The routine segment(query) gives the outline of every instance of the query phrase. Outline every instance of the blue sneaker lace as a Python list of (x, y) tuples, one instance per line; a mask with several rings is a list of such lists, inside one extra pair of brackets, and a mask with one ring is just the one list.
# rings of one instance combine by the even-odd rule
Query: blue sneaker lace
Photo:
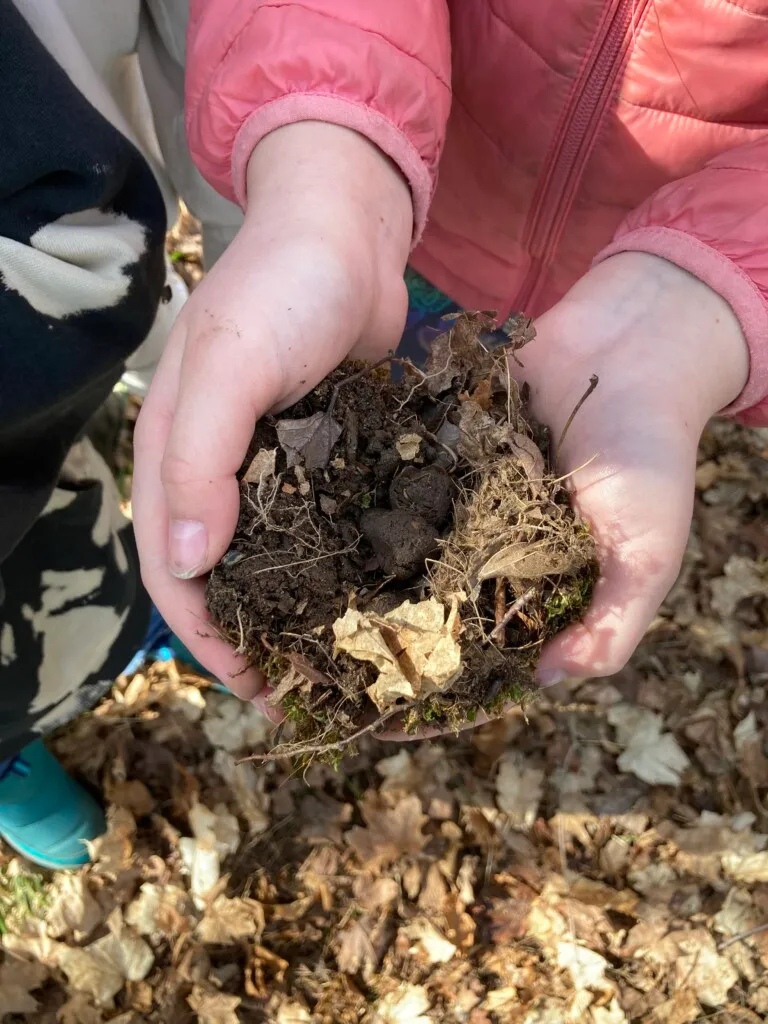
[(15, 774), (21, 777), (25, 777), (29, 774), (30, 766), (23, 758), (20, 754), (18, 754), (0, 761), (0, 783), (10, 774)]

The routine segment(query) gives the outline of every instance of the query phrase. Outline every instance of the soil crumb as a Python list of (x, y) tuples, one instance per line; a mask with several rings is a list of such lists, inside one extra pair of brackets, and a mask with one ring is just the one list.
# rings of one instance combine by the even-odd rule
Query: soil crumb
[(532, 336), (529, 321), (510, 329), (503, 345), (487, 346), (494, 324), (491, 313), (467, 313), (455, 317), (449, 330), (436, 339), (424, 371), (406, 362), (398, 382), (389, 375), (394, 358), (379, 366), (346, 362), (285, 413), (259, 422), (241, 474), (241, 510), (233, 545), (208, 579), (208, 605), (223, 634), (265, 672), (274, 689), (269, 702), (282, 708), (290, 738), (277, 744), (271, 755), (338, 761), (360, 735), (395, 723), (410, 733), (428, 725), (459, 729), (482, 711), (494, 716), (510, 703), (525, 703), (536, 690), (532, 675), (543, 643), (582, 615), (598, 572), (593, 537), (570, 505), (566, 483), (552, 472), (547, 431), (531, 420), (506, 360)]

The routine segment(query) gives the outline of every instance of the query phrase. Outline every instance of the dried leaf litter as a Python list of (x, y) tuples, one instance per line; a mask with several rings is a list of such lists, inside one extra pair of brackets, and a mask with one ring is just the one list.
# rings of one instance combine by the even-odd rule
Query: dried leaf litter
[(519, 390), (507, 370), (507, 358), (522, 339), (513, 333), (509, 344), (489, 349), (483, 342), (494, 323), (488, 313), (461, 314), (434, 343), (424, 372), (406, 362), (401, 380), (393, 381), (389, 365), (344, 364), (283, 415), (259, 422), (241, 477), (241, 511), (233, 546), (209, 578), (208, 606), (222, 633), (266, 673), (274, 689), (270, 702), (282, 708), (293, 735), (272, 753), (335, 756), (360, 732), (400, 715), (407, 732), (427, 724), (457, 728), (484, 712), (495, 714), (507, 703), (524, 703), (534, 690), (533, 672), (543, 642), (577, 618), (587, 605), (597, 572), (593, 539), (569, 503), (566, 485), (549, 467), (547, 432), (527, 418)]

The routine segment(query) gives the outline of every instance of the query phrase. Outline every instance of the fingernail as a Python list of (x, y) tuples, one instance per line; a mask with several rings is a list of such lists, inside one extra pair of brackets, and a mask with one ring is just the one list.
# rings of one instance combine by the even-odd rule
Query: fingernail
[(196, 575), (205, 563), (207, 551), (207, 533), (203, 523), (190, 520), (173, 520), (170, 525), (169, 532), (169, 562), (171, 571), (177, 578), (188, 579)]
[(567, 677), (567, 673), (559, 669), (539, 669), (536, 674), (536, 678), (540, 687), (544, 688), (552, 686), (564, 681)]

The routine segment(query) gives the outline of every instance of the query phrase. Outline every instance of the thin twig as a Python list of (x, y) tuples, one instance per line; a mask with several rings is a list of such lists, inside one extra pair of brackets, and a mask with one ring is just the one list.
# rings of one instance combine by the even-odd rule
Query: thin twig
[(718, 946), (718, 951), (721, 951), (738, 942), (762, 933), (768, 931), (768, 923), (764, 923), (730, 937), (722, 941)]
[(531, 587), (509, 607), (501, 620), (491, 633), (489, 637), (493, 640), (498, 639), (502, 634), (505, 628), (511, 620), (536, 594), (536, 587)]
[(501, 576), (496, 578), (495, 599), (495, 613), (496, 629), (499, 629), (499, 639), (503, 646), (506, 642), (506, 631), (504, 626), (501, 626), (504, 617), (506, 605), (506, 579)]
[(418, 702), (414, 702), (408, 704), (395, 707), (382, 715), (374, 721), (351, 735), (332, 743), (322, 744), (305, 743), (292, 745), (287, 743), (283, 752), (276, 748), (268, 754), (260, 755), (252, 755), (237, 762), (238, 763), (255, 760), (262, 763), (276, 760), (291, 756), (300, 756), (306, 754), (315, 754), (320, 755), (341, 750), (365, 735), (375, 731), (395, 715), (409, 711)]
[(568, 431), (575, 417), (588, 397), (593, 393), (599, 382), (599, 377), (594, 373), (590, 378), (590, 382), (588, 388), (579, 400), (569, 417), (562, 431), (555, 450), (555, 456), (554, 461), (557, 465), (559, 454)]

